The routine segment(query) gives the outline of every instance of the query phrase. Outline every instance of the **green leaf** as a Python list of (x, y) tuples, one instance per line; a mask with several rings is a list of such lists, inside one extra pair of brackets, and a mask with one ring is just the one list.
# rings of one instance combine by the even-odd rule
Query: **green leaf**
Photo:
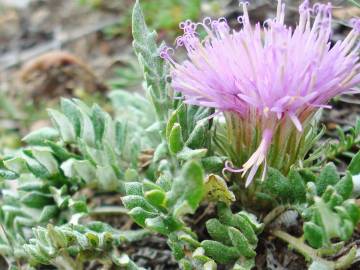
[(251, 221), (249, 220), (249, 216), (244, 215), (243, 213), (233, 214), (230, 209), (227, 205), (223, 203), (219, 203), (218, 206), (218, 215), (221, 222), (226, 225), (234, 227), (240, 230), (245, 236), (249, 242), (250, 244), (255, 245), (257, 244), (257, 237), (254, 230), (255, 230), (258, 225), (259, 227), (259, 231), (263, 230), (262, 229), (259, 224), (255, 227)]
[(145, 224), (148, 229), (149, 227), (149, 229), (164, 235), (168, 235), (171, 231), (164, 220), (163, 217), (157, 216), (159, 217), (152, 218), (148, 218), (145, 220)]
[(201, 160), (203, 166), (205, 170), (205, 171), (214, 173), (222, 170), (224, 166), (224, 159), (220, 157), (216, 156), (209, 156), (211, 157), (206, 157)]
[(292, 189), (287, 178), (283, 176), (281, 172), (276, 169), (272, 168), (268, 169), (267, 179), (263, 182), (262, 187), (263, 185), (263, 190), (270, 194), (274, 197), (281, 201), (288, 201), (289, 199), (289, 194), (292, 194)]
[(328, 163), (321, 172), (316, 182), (317, 194), (321, 196), (329, 185), (335, 185), (340, 179), (335, 166), (333, 163)]
[(32, 148), (32, 153), (35, 159), (42, 165), (43, 165), (50, 174), (53, 175), (57, 174), (59, 172), (58, 168), (58, 164), (55, 158), (53, 157), (52, 152), (46, 149), (36, 148)]
[(200, 247), (200, 242), (198, 242), (195, 238), (194, 240), (194, 235), (191, 235), (187, 233), (182, 232), (178, 234), (178, 236), (179, 240), (180, 240), (190, 245), (191, 247), (196, 248)]
[(233, 214), (231, 210), (227, 204), (221, 202), (217, 204), (217, 211), (219, 218), (220, 222), (226, 225), (231, 226), (232, 226), (233, 222)]
[(177, 261), (181, 260), (185, 255), (183, 248), (179, 242), (175, 241), (171, 241), (171, 239), (170, 238), (167, 242), (172, 251), (172, 253)]
[(27, 206), (33, 208), (42, 208), (49, 204), (52, 204), (53, 202), (52, 196), (44, 194), (37, 191), (33, 191), (26, 194), (21, 198), (21, 202)]
[(74, 158), (78, 156), (74, 154), (69, 152), (66, 148), (61, 145), (51, 141), (47, 141), (46, 140), (45, 145), (49, 147), (57, 158), (58, 159), (62, 161), (64, 161), (70, 158)]
[(72, 167), (76, 174), (88, 184), (92, 184), (92, 183), (96, 182), (97, 178), (96, 169), (94, 165), (88, 160), (73, 160), (73, 162)]
[(356, 175), (360, 174), (360, 150), (354, 157), (351, 161), (348, 167), (348, 169), (352, 175)]
[(325, 203), (322, 199), (316, 197), (314, 206), (315, 206), (318, 212), (321, 219), (321, 223), (325, 231), (325, 233), (331, 240), (331, 238), (339, 236), (341, 234), (340, 229), (341, 225), (341, 221), (340, 217), (333, 212), (331, 210)]
[(201, 241), (201, 246), (204, 248), (206, 256), (210, 257), (220, 264), (226, 264), (234, 261), (238, 259), (241, 255), (239, 251), (236, 247), (229, 247), (225, 245), (215, 241), (210, 240), (206, 240), (202, 242)]
[(155, 190), (153, 189), (158, 190), (164, 192), (164, 189), (156, 183), (153, 182), (146, 179), (142, 182), (143, 184), (143, 190), (146, 191)]
[(254, 257), (256, 254), (252, 247), (249, 243), (247, 239), (242, 232), (241, 232), (235, 228), (231, 227), (229, 227), (229, 235), (233, 244), (233, 246), (237, 248), (237, 249), (243, 256), (248, 257)]
[(52, 224), (48, 224), (47, 227), (47, 232), (48, 238), (53, 246), (56, 248), (63, 248), (67, 246), (68, 245), (68, 241), (64, 233), (62, 233), (60, 229), (55, 228)]
[(72, 210), (76, 213), (88, 213), (88, 208), (86, 202), (82, 200), (78, 200), (76, 201), (72, 201), (70, 205), (69, 205)]
[(166, 139), (169, 140), (170, 134), (172, 129), (174, 125), (177, 121), (177, 111), (173, 111), (167, 123), (166, 128)]
[(3, 161), (5, 167), (10, 170), (18, 174), (26, 173), (28, 171), (27, 169), (27, 165), (24, 159), (20, 157), (13, 157), (15, 158), (8, 159)]
[[(209, 261), (213, 261), (213, 260), (205, 255), (205, 249), (200, 246), (198, 246), (192, 254), (192, 256), (199, 264), (203, 264)], [(194, 269), (191, 267), (190, 267), (190, 270)]]
[(56, 141), (59, 137), (59, 133), (56, 129), (48, 127), (45, 127), (38, 130), (32, 132), (23, 138), (22, 140), (28, 144), (33, 145), (40, 145), (44, 144), (45, 141)]
[(80, 111), (81, 116), (80, 119), (81, 126), (80, 131), (80, 136), (86, 144), (92, 147), (96, 146), (95, 145), (96, 136), (92, 120), (91, 119), (86, 113), (81, 110)]
[(236, 214), (242, 217), (242, 218), (246, 220), (247, 223), (251, 225), (253, 229), (257, 234), (263, 231), (264, 227), (264, 224), (260, 223), (257, 219), (257, 217), (253, 214), (249, 213), (245, 211), (242, 211)]
[(78, 160), (74, 159), (69, 159), (62, 163), (60, 167), (66, 177), (71, 178), (75, 177), (76, 175), (76, 173), (73, 167), (74, 163)]
[(150, 204), (141, 196), (137, 195), (130, 195), (122, 197), (122, 201), (125, 207), (129, 209), (134, 209), (132, 208), (138, 207), (142, 208), (147, 211), (152, 212), (156, 212), (156, 209)]
[(115, 137), (116, 143), (117, 149), (116, 147), (117, 152), (122, 153), (124, 150), (128, 132), (128, 127), (127, 123), (117, 122), (115, 124)]
[(104, 190), (109, 191), (116, 191), (120, 187), (121, 183), (119, 179), (117, 177), (112, 167), (110, 166), (97, 166), (96, 171), (96, 176), (100, 183), (100, 187)]
[(101, 142), (105, 131), (105, 118), (106, 120), (105, 114), (101, 108), (97, 105), (94, 105), (92, 108), (92, 113), (91, 118), (95, 135), (96, 141)]
[(20, 175), (16, 173), (9, 170), (0, 169), (0, 178), (6, 179), (8, 180), (12, 180), (17, 179)]
[(153, 157), (153, 161), (156, 162), (158, 162), (162, 159), (166, 158), (166, 157), (168, 153), (168, 149), (166, 141), (164, 141), (156, 147)]
[(207, 150), (208, 149), (196, 149), (194, 150), (187, 147), (184, 147), (181, 151), (177, 153), (176, 158), (177, 156), (177, 159), (185, 161), (192, 159), (199, 159), (205, 156), (206, 156)]
[(325, 241), (323, 231), (321, 227), (317, 225), (312, 222), (306, 222), (304, 225), (304, 238), (308, 241), (311, 246), (317, 249), (318, 248), (322, 247)]
[(53, 205), (48, 205), (44, 207), (40, 215), (39, 219), (39, 223), (48, 223), (50, 219), (54, 218), (59, 212), (59, 210), (57, 206)]
[(74, 142), (76, 138), (76, 136), (74, 128), (72, 124), (68, 118), (63, 114), (55, 110), (49, 109), (48, 108), (48, 112), (51, 119), (53, 123), (56, 127), (60, 134), (64, 142), (69, 143)]
[(307, 168), (300, 170), (299, 172), (306, 183), (311, 182), (316, 182), (317, 177), (311, 169)]
[(148, 46), (155, 51), (157, 47), (155, 41), (149, 40), (148, 36), (150, 34), (145, 21), (139, 2), (140, 1), (136, 1), (133, 9), (132, 22), (132, 33), (134, 40), (141, 44), (147, 44), (147, 42), (149, 42)]
[(182, 137), (182, 133), (181, 126), (177, 123), (174, 124), (169, 136), (169, 141), (168, 141), (170, 153), (171, 152), (175, 154), (179, 152), (183, 149), (184, 145), (184, 142)]
[(149, 31), (146, 25), (144, 17), (138, 1), (137, 0), (133, 8), (132, 21), (132, 32), (134, 40), (133, 44), (134, 50), (138, 57), (139, 62), (142, 67), (150, 98), (153, 104), (158, 117), (161, 121), (167, 119), (168, 115), (168, 108), (171, 100), (168, 96), (168, 92), (166, 88), (166, 73), (167, 67), (159, 56), (158, 48), (156, 42), (156, 33)]
[(187, 115), (188, 110), (188, 106), (183, 103), (180, 103), (180, 105), (177, 109), (176, 111), (177, 121), (181, 127), (182, 129), (182, 134), (185, 142), (186, 139), (187, 141), (188, 135), (188, 130), (189, 128), (187, 120), (188, 120), (188, 113)]
[(70, 197), (67, 193), (67, 187), (64, 185), (59, 189), (52, 186), (50, 187), (50, 191), (55, 201), (58, 208), (63, 209), (67, 207), (69, 203)]
[(343, 205), (346, 209), (348, 214), (352, 220), (353, 224), (358, 224), (358, 223), (360, 220), (360, 208), (356, 203), (354, 200), (346, 200)]
[(89, 242), (93, 247), (97, 247), (99, 245), (100, 241), (99, 237), (95, 234), (91, 232), (87, 232), (86, 234), (85, 232), (85, 235), (87, 238)]
[(40, 178), (46, 178), (52, 175), (50, 173), (46, 168), (46, 167), (36, 160), (24, 154), (23, 157), (25, 160), (27, 164), (28, 169), (36, 176)]
[(234, 227), (240, 230), (244, 235), (251, 245), (256, 245), (258, 240), (256, 235), (252, 226), (248, 221), (248, 219), (241, 215), (236, 214), (235, 216), (234, 214), (232, 220), (231, 225)]
[(76, 136), (80, 136), (81, 129), (80, 112), (78, 106), (71, 100), (62, 98), (61, 101), (61, 109), (62, 111), (70, 121), (71, 122), (75, 132)]
[(229, 231), (228, 227), (224, 225), (217, 219), (213, 218), (214, 219), (209, 219), (206, 223), (206, 227), (209, 234), (210, 234), (211, 238), (228, 246), (232, 244), (232, 242), (229, 235)]
[(344, 219), (342, 223), (342, 225), (340, 229), (341, 232), (340, 237), (341, 240), (346, 241), (351, 238), (352, 235), (354, 231), (354, 226), (351, 220), (345, 219)]
[(290, 169), (290, 171), (288, 175), (288, 179), (290, 183), (291, 189), (291, 193), (288, 195), (291, 195), (292, 199), (292, 202), (298, 202), (302, 203), (306, 201), (306, 187), (302, 177), (301, 177), (300, 173), (293, 169)]
[(353, 186), (354, 188), (352, 177), (350, 173), (348, 173), (335, 185), (335, 189), (340, 196), (342, 196), (343, 199), (348, 199), (351, 195), (353, 191)]
[(204, 178), (204, 173), (202, 168), (198, 162), (194, 161), (188, 161), (183, 167), (180, 176), (176, 179), (174, 181), (172, 189), (169, 195), (169, 206), (174, 208), (174, 213), (176, 216), (181, 215), (188, 213), (194, 213), (202, 199), (205, 193)]
[(163, 206), (165, 205), (166, 195), (165, 193), (159, 190), (153, 190), (145, 192), (145, 197), (148, 202), (157, 207), (159, 206)]
[(193, 269), (192, 265), (190, 261), (186, 259), (181, 259), (179, 262), (179, 266), (181, 270), (191, 270)]
[(143, 195), (142, 184), (139, 182), (128, 182), (130, 183), (125, 183), (125, 194), (128, 195), (136, 195), (141, 196)]
[(137, 224), (143, 227), (145, 227), (145, 220), (150, 218), (154, 218), (158, 215), (157, 214), (149, 211), (147, 211), (140, 207), (135, 207), (129, 211), (129, 214)]
[(135, 181), (139, 178), (138, 171), (135, 169), (130, 168), (126, 169), (126, 170), (124, 174), (124, 180), (127, 181)]
[(189, 137), (186, 142), (186, 145), (192, 149), (201, 148), (204, 146), (207, 139), (207, 130), (208, 122), (206, 121), (200, 120), (196, 125), (194, 129), (190, 134)]
[(51, 258), (48, 256), (43, 255), (38, 249), (36, 246), (28, 244), (27, 244), (23, 246), (25, 252), (30, 256), (31, 260), (37, 263), (42, 264), (47, 264), (47, 263)]

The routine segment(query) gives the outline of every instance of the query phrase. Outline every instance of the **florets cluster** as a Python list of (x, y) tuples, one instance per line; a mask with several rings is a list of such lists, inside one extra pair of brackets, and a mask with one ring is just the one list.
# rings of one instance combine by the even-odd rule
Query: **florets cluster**
[[(225, 18), (214, 20), (207, 18), (201, 23), (186, 21), (180, 24), (180, 28), (184, 30), (184, 34), (176, 40), (177, 47), (185, 47), (188, 59), (178, 64), (172, 57), (173, 49), (166, 47), (160, 55), (171, 63), (172, 88), (183, 94), (186, 103), (215, 108), (222, 112), (233, 112), (239, 115), (239, 121), (255, 114), (261, 123), (260, 129), (263, 136), (258, 149), (240, 171), (246, 172), (251, 168), (248, 178), (247, 185), (251, 182), (259, 166), (266, 161), (266, 156), (274, 133), (282, 120), (289, 119), (299, 132), (303, 132), (303, 126), (318, 107), (326, 107), (329, 100), (335, 96), (350, 90), (360, 81), (359, 47), (360, 20), (352, 20), (353, 28), (345, 39), (334, 44), (330, 43), (332, 18), (331, 11), (331, 4), (317, 4), (310, 8), (308, 0), (299, 7), (300, 19), (295, 29), (284, 24), (285, 12), (285, 5), (279, 0), (276, 18), (265, 21), (263, 25), (259, 23), (251, 26), (246, 3), (242, 4), (244, 14), (237, 19), (242, 26), (240, 30), (231, 29)], [(202, 40), (199, 33), (201, 27), (208, 35)]]

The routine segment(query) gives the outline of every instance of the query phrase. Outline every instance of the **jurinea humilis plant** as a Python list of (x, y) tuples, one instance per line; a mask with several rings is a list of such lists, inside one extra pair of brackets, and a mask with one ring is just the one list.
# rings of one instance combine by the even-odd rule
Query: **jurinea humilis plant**
[[(278, 241), (274, 242), (275, 250), (262, 248), (275, 236), (307, 259), (311, 269), (348, 269), (356, 259), (357, 248), (354, 242), (360, 218), (359, 196), (360, 166), (360, 119), (353, 128), (339, 133), (339, 144), (314, 145), (323, 134), (315, 128), (319, 108), (326, 107), (329, 100), (336, 95), (349, 91), (360, 81), (358, 56), (360, 21), (353, 20), (354, 28), (344, 40), (330, 45), (331, 6), (319, 4), (311, 8), (306, 1), (300, 6), (300, 21), (294, 29), (284, 25), (284, 6), (279, 0), (276, 18), (251, 27), (246, 4), (243, 4), (244, 14), (238, 21), (244, 26), (239, 30), (231, 30), (225, 19), (213, 20), (207, 19), (198, 24), (187, 21), (180, 25), (185, 34), (177, 39), (177, 46), (185, 46), (189, 59), (179, 64), (171, 57), (172, 48), (158, 48), (156, 34), (148, 29), (138, 0), (133, 11), (133, 46), (144, 75), (144, 86), (148, 99), (136, 93), (119, 90), (110, 94), (114, 111), (113, 117), (96, 105), (90, 107), (80, 100), (62, 100), (60, 110), (48, 109), (53, 126), (34, 131), (23, 138), (26, 147), (7, 153), (0, 150), (0, 252), (11, 270), (48, 268), (85, 270), (89, 268), (143, 270), (147, 267), (173, 268), (186, 270), (199, 269), (228, 269), (247, 270), (268, 268), (271, 261), (257, 258), (279, 253)], [(344, 173), (339, 173), (335, 165), (326, 161), (338, 159), (344, 152), (351, 159)], [(170, 67), (173, 88), (184, 96), (183, 100), (174, 97), (167, 79)], [(284, 223), (295, 225), (301, 237), (291, 236), (285, 229)], [(139, 256), (150, 247), (157, 254), (170, 254), (159, 258)], [(157, 253), (159, 238), (166, 240), (166, 253)], [(290, 268), (291, 256), (281, 256)], [(295, 257), (295, 269), (304, 269)], [(226, 124), (221, 116), (213, 118), (214, 113), (224, 113)], [(224, 169), (234, 173), (220, 176)], [(312, 154), (303, 159), (310, 149)], [(267, 180), (260, 184), (261, 177)]]

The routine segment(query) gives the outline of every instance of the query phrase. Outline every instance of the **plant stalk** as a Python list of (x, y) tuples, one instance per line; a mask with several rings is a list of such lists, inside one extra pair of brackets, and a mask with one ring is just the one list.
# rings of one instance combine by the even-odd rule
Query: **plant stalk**
[(347, 269), (352, 263), (355, 258), (356, 254), (356, 247), (354, 247), (346, 254), (335, 261), (336, 262), (326, 260), (320, 257), (317, 251), (304, 243), (302, 239), (294, 237), (287, 233), (283, 231), (279, 230), (275, 230), (270, 233), (287, 243), (293, 248), (301, 254), (308, 260), (315, 261), (319, 262), (329, 267), (329, 269)]

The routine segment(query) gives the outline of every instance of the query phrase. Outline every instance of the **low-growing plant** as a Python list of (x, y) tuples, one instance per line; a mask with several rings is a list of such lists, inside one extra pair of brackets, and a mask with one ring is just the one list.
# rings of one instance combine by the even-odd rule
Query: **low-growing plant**
[[(62, 99), (60, 110), (48, 109), (53, 126), (34, 131), (23, 139), (26, 146), (12, 153), (1, 153), (0, 174), (2, 181), (0, 253), (6, 260), (10, 269), (40, 269), (46, 265), (61, 269), (85, 269), (89, 263), (107, 269), (143, 269), (132, 255), (131, 247), (136, 247), (138, 241), (156, 233), (165, 239), (180, 269), (225, 269), (248, 270), (254, 268), (259, 244), (268, 236), (280, 239), (296, 252), (304, 256), (310, 269), (347, 269), (356, 257), (356, 245), (344, 247), (352, 238), (360, 220), (360, 209), (356, 199), (359, 195), (360, 152), (351, 154), (352, 159), (345, 171), (341, 171), (330, 161), (359, 145), (359, 128), (357, 123), (347, 136), (340, 130), (339, 143), (325, 147), (318, 142), (323, 133), (318, 127), (318, 107), (324, 107), (333, 96), (348, 90), (359, 82), (357, 48), (352, 49), (359, 36), (359, 21), (354, 21), (354, 28), (346, 39), (330, 48), (328, 44), (331, 23), (330, 6), (318, 5), (311, 10), (306, 0), (300, 8), (300, 22), (294, 31), (284, 25), (284, 7), (279, 0), (277, 17), (261, 29), (260, 24), (253, 29), (250, 24), (245, 3), (243, 16), (238, 19), (244, 25), (241, 31), (232, 31), (224, 19), (212, 21), (207, 18), (201, 25), (187, 21), (180, 25), (186, 34), (177, 39), (177, 45), (186, 47), (190, 59), (178, 64), (170, 54), (172, 49), (156, 43), (156, 33), (148, 30), (138, 1), (133, 10), (133, 46), (143, 72), (146, 97), (118, 90), (111, 93), (110, 97), (115, 114), (111, 116), (95, 104), (90, 107), (79, 100)], [(290, 235), (281, 217), (290, 212), (296, 214), (295, 221), (300, 235)], [(100, 200), (104, 197), (122, 198), (109, 205)], [(208, 35), (201, 41), (196, 29), (201, 26)], [(118, 219), (110, 224), (105, 218), (109, 215)], [(310, 21), (312, 11), (316, 17), (313, 27)], [(121, 224), (124, 218), (137, 224)]]

